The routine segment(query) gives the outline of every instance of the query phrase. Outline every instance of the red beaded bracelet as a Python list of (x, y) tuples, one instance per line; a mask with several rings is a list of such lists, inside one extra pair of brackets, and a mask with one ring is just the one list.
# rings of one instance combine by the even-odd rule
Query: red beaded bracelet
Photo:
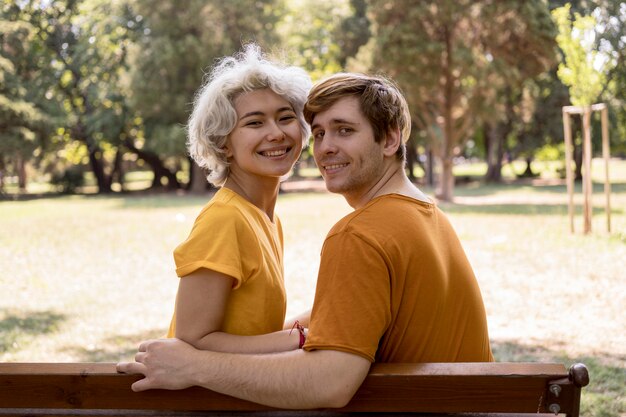
[(297, 329), (300, 335), (299, 346), (297, 348), (302, 349), (306, 339), (304, 327), (300, 324), (298, 320), (296, 320), (289, 334), (290, 334), (290, 336), (294, 329)]

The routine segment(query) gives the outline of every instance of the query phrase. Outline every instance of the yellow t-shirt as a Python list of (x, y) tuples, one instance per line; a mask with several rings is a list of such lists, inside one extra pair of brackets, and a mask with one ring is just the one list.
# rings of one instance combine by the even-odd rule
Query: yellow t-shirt
[[(231, 276), (236, 280), (229, 297), (221, 331), (238, 335), (256, 335), (282, 330), (286, 312), (286, 294), (284, 286), (283, 249), (283, 235), (279, 219), (276, 215), (273, 223), (262, 211), (230, 189), (221, 188), (199, 214), (187, 239), (175, 249), (174, 254), (177, 275), (182, 278), (201, 268), (205, 268)], [(167, 337), (173, 337), (175, 333), (175, 317), (173, 317)]]
[(317, 287), (308, 335), (304, 348), (308, 350), (329, 349), (354, 353), (376, 362), (474, 362), (493, 361), (489, 340), (485, 309), (478, 284), (457, 236), (444, 214), (434, 205), (396, 194), (379, 197), (340, 220), (330, 231), (323, 245)]

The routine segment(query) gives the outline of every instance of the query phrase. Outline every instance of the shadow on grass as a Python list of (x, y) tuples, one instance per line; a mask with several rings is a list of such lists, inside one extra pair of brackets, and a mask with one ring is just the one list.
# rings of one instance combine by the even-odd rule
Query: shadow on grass
[(33, 337), (42, 336), (53, 333), (58, 330), (59, 324), (66, 320), (66, 316), (52, 311), (41, 311), (21, 312), (5, 309), (0, 309), (0, 353), (3, 353), (23, 348), (23, 345), (28, 343)]
[(583, 389), (581, 404), (581, 416), (606, 417), (621, 416), (626, 413), (626, 397), (624, 393), (624, 382), (626, 378), (626, 370), (624, 366), (626, 356), (606, 352), (602, 352), (572, 357), (565, 354), (557, 348), (534, 345), (526, 345), (513, 341), (492, 341), (492, 348), (497, 362), (554, 362), (563, 363), (567, 368), (575, 363), (583, 363), (588, 367), (590, 378), (590, 384)]
[(71, 354), (76, 357), (78, 362), (113, 362), (133, 360), (138, 347), (141, 342), (145, 340), (163, 337), (164, 333), (162, 328), (131, 335), (120, 335), (112, 336), (102, 340), (97, 346), (78, 346), (74, 345), (66, 347), (64, 351)]

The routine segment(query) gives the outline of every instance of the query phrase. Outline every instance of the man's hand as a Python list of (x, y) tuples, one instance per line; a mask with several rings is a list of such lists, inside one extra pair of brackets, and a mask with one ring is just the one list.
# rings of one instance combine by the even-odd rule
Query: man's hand
[(152, 389), (167, 389), (172, 390), (183, 389), (194, 385), (189, 375), (193, 375), (194, 358), (197, 351), (190, 345), (178, 339), (160, 339), (146, 341), (140, 344), (138, 351), (135, 357), (135, 362), (122, 362), (117, 364), (117, 371), (130, 374), (142, 374), (146, 377), (131, 385), (132, 390), (137, 392)]

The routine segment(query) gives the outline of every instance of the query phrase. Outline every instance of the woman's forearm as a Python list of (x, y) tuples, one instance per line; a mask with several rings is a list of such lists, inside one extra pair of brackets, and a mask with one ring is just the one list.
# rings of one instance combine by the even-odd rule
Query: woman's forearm
[(200, 350), (209, 350), (219, 352), (241, 353), (254, 354), (272, 353), (288, 351), (298, 349), (300, 344), (300, 334), (298, 329), (290, 329), (262, 335), (246, 336), (234, 335), (222, 332), (213, 332), (197, 340), (184, 340)]

